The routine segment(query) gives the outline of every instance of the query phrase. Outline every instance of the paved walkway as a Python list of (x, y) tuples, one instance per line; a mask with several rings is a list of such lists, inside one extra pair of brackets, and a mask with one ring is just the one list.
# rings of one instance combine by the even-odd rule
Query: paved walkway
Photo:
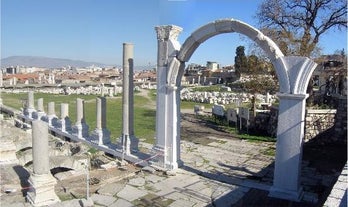
[(339, 207), (347, 207), (347, 199), (348, 171), (348, 164), (347, 162), (342, 171), (342, 172), (333, 188), (324, 205), (326, 207), (336, 206)]

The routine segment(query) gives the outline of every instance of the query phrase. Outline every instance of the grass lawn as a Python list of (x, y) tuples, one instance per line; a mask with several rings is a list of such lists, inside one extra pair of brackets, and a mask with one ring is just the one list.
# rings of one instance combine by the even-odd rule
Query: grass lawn
[[(96, 122), (95, 116), (96, 112), (96, 95), (56, 95), (41, 93), (35, 93), (34, 96), (36, 106), (38, 98), (44, 98), (44, 103), (45, 111), (47, 111), (47, 106), (48, 102), (55, 102), (55, 107), (56, 115), (60, 116), (60, 103), (69, 103), (69, 116), (73, 124), (76, 122), (76, 98), (81, 98), (85, 100), (85, 119), (90, 128), (90, 131), (95, 130)], [(154, 143), (155, 129), (155, 121), (156, 111), (145, 106), (150, 100), (144, 97), (135, 94), (134, 99), (134, 123), (135, 135), (139, 138), (143, 138), (148, 143)], [(121, 97), (107, 97), (107, 127), (111, 133), (111, 139), (114, 143), (121, 135), (122, 129), (122, 101)], [(27, 97), (27, 93), (12, 94), (8, 93), (1, 93), (4, 105), (5, 105), (18, 109), (22, 108)]]

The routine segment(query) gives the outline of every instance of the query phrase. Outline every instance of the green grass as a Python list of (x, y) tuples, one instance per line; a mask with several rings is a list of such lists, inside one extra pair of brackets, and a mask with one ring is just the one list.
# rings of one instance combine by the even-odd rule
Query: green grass
[(193, 110), (195, 105), (197, 105), (204, 106), (206, 110), (207, 109), (212, 108), (213, 104), (201, 103), (192, 102), (188, 101), (181, 101), (180, 106), (181, 109), (191, 109)]
[[(56, 95), (40, 93), (35, 93), (35, 106), (38, 98), (43, 98), (46, 112), (47, 110), (47, 103), (53, 101), (55, 104), (56, 115), (60, 116), (60, 103), (69, 103), (69, 116), (73, 124), (76, 122), (76, 98), (81, 98), (85, 100), (85, 119), (90, 128), (90, 131), (94, 130), (96, 125), (95, 115), (96, 113), (96, 104), (95, 100), (97, 96), (93, 95)], [(155, 119), (156, 113), (155, 109), (150, 109), (144, 106), (150, 101), (148, 98), (136, 95), (134, 97), (134, 123), (135, 135), (139, 138), (143, 138), (148, 143), (154, 143), (155, 129)], [(107, 98), (107, 127), (111, 134), (111, 139), (114, 143), (121, 135), (122, 129), (122, 99), (118, 97), (119, 98)], [(3, 104), (12, 107), (16, 109), (20, 109), (27, 98), (27, 93), (14, 94), (2, 93)]]

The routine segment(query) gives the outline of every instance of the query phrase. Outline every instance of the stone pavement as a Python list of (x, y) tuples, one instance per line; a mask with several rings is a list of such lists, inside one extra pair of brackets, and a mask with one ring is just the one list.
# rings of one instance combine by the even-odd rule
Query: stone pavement
[(325, 207), (337, 206), (338, 207), (347, 207), (347, 195), (348, 169), (348, 163), (346, 163), (342, 172), (332, 190), (325, 203), (324, 204)]

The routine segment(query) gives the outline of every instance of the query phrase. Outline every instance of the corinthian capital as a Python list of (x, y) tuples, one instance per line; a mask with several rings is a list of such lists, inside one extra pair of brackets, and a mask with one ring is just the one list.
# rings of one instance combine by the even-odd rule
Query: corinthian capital
[(177, 40), (178, 36), (182, 30), (182, 28), (178, 26), (172, 25), (162, 25), (164, 26), (159, 26), (155, 27), (155, 29), (157, 33), (157, 39), (161, 41), (167, 40), (169, 39), (173, 40)]

